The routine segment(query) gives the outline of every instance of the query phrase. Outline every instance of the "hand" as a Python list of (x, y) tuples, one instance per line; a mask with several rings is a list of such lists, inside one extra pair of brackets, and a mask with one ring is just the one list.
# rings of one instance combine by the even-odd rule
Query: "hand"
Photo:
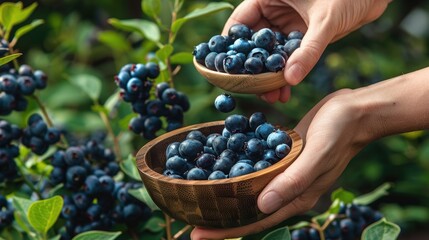
[(300, 48), (295, 51), (288, 60), (285, 67), (284, 76), (288, 86), (261, 95), (262, 99), (272, 104), (277, 101), (286, 102), (290, 96), (290, 85), (296, 85), (307, 75), (317, 62), (329, 43), (341, 38), (365, 24), (377, 19), (384, 11), (388, 3), (392, 0), (309, 0), (305, 1), (293, 0), (274, 0), (270, 1), (262, 0), (245, 0), (237, 7), (228, 20), (225, 25), (222, 34), (226, 35), (231, 25), (238, 23), (244, 24), (255, 30), (267, 27), (286, 34), (294, 30), (299, 30), (305, 34)]
[(353, 90), (342, 90), (328, 96), (316, 105), (300, 122), (294, 130), (303, 137), (305, 144), (303, 151), (293, 164), (282, 173), (275, 177), (265, 188), (258, 198), (258, 207), (263, 212), (271, 215), (260, 221), (246, 226), (228, 229), (213, 229), (195, 228), (191, 235), (192, 240), (209, 239), (219, 239), (244, 236), (250, 234), (259, 232), (276, 225), (288, 218), (300, 213), (305, 212), (313, 207), (321, 195), (330, 187), (343, 171), (352, 157), (365, 145), (365, 133), (361, 137), (362, 125), (358, 124), (361, 118), (361, 112), (355, 108)]

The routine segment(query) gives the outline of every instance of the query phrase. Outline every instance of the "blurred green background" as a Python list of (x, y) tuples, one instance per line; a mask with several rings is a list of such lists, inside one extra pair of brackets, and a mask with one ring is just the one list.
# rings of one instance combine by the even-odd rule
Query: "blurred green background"
[[(116, 1), (110, 0), (81, 1), (75, 0), (39, 0), (39, 5), (31, 18), (45, 19), (45, 23), (21, 39), (16, 48), (25, 54), (20, 60), (46, 72), (49, 77), (49, 86), (39, 95), (51, 112), (55, 122), (75, 132), (84, 134), (104, 127), (97, 114), (91, 111), (92, 101), (70, 82), (70, 77), (78, 73), (90, 73), (103, 80), (102, 103), (117, 91), (113, 78), (123, 64), (145, 61), (157, 47), (137, 37), (115, 29), (107, 22), (108, 18), (128, 19), (143, 18), (139, 0)], [(292, 89), (292, 99), (286, 104), (276, 103), (271, 105), (261, 101), (254, 95), (232, 94), (239, 103), (235, 113), (248, 115), (256, 111), (263, 111), (268, 117), (269, 121), (293, 128), (306, 112), (326, 94), (341, 88), (355, 88), (367, 85), (421, 68), (429, 65), (429, 1), (393, 1), (381, 18), (329, 46), (317, 65), (302, 83)], [(369, 145), (353, 159), (344, 173), (333, 188), (342, 187), (358, 194), (369, 192), (386, 181), (394, 184), (390, 194), (376, 202), (374, 207), (381, 209), (388, 219), (402, 226), (404, 239), (421, 239), (429, 239), (429, 230), (423, 228), (429, 225), (429, 136), (426, 130), (383, 138)], [(223, 91), (211, 85), (197, 73), (191, 64), (183, 64), (174, 79), (175, 87), (189, 96), (191, 108), (185, 115), (185, 125), (223, 119), (228, 115), (217, 112), (213, 106), (214, 98)], [(184, 24), (174, 44), (176, 50), (192, 52), (194, 46), (220, 32), (232, 10), (228, 10)], [(184, 1), (184, 13), (212, 1)], [(171, 1), (164, 0), (161, 19), (169, 19)], [(146, 142), (142, 139), (131, 135), (134, 140), (130, 151), (135, 151)], [(130, 107), (124, 104), (118, 108), (117, 118), (123, 117)], [(315, 209), (326, 210), (328, 197), (323, 197)], [(125, 130), (126, 120), (115, 127)], [(227, 1), (236, 6), (242, 1)], [(23, 1), (25, 6), (35, 1)]]

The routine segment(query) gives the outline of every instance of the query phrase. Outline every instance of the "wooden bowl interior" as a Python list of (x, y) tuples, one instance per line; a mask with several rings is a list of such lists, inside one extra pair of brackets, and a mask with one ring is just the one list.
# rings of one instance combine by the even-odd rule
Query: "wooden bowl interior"
[(165, 151), (168, 145), (175, 141), (183, 141), (188, 133), (193, 130), (199, 130), (206, 135), (216, 132), (220, 134), (224, 126), (224, 121), (218, 121), (185, 127), (162, 135), (143, 146), (136, 156), (138, 169), (144, 184), (154, 202), (166, 213), (172, 217), (192, 225), (210, 227), (235, 227), (245, 225), (262, 219), (267, 216), (261, 213), (257, 207), (256, 201), (259, 194), (269, 181), (289, 166), (299, 154), (302, 148), (302, 139), (292, 130), (287, 131), (292, 139), (292, 150), (285, 158), (266, 169), (254, 173), (232, 178), (217, 180), (192, 180), (173, 179), (162, 175), (165, 162)]
[(198, 72), (212, 84), (222, 89), (230, 92), (239, 93), (256, 94), (260, 94), (277, 89), (286, 85), (286, 81), (284, 79), (283, 71), (275, 72), (269, 72), (257, 74), (230, 74), (211, 70), (199, 63), (194, 58), (193, 63)]

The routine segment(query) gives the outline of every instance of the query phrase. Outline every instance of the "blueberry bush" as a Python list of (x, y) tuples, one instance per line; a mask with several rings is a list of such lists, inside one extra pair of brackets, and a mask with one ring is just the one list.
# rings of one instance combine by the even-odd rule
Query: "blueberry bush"
[[(354, 88), (367, 85), (427, 65), (427, 34), (415, 22), (429, 13), (427, 3), (417, 7), (417, 2), (392, 2), (383, 18), (330, 46), (305, 81), (294, 88), (294, 93), (289, 103), (268, 105), (253, 96), (227, 93), (207, 83), (194, 69), (192, 61), (194, 47), (219, 33), (231, 11), (239, 2), (165, 0), (99, 1), (68, 1), (57, 3), (47, 0), (30, 3), (13, 1), (0, 3), (0, 239), (188, 239), (191, 227), (162, 213), (151, 200), (141, 181), (136, 168), (134, 154), (148, 141), (164, 133), (185, 125), (223, 119), (233, 114), (249, 116), (255, 112), (263, 112), (271, 122), (292, 128), (306, 112), (325, 94), (344, 87)], [(406, 236), (429, 222), (427, 163), (429, 149), (427, 133), (420, 131), (385, 138), (371, 144), (352, 161), (346, 172), (329, 194), (323, 196), (314, 211), (290, 219), (266, 231), (241, 239), (358, 239), (397, 239), (399, 231)]]

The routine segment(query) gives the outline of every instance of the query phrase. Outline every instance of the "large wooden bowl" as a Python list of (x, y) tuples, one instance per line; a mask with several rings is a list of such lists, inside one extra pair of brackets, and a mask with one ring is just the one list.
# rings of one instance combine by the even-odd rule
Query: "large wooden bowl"
[(211, 70), (207, 68), (203, 65), (197, 62), (194, 57), (194, 65), (198, 72), (212, 84), (226, 91), (236, 93), (256, 94), (260, 94), (277, 89), (286, 85), (286, 82), (284, 78), (283, 71), (275, 72), (269, 72), (257, 74), (230, 74)]
[(224, 127), (224, 120), (194, 125), (172, 131), (162, 135), (143, 146), (136, 155), (137, 165), (141, 178), (151, 197), (160, 209), (173, 218), (183, 221), (194, 226), (221, 228), (235, 227), (249, 224), (267, 217), (257, 209), (257, 197), (266, 185), (277, 175), (285, 170), (295, 160), (302, 150), (303, 142), (297, 133), (292, 130), (286, 130), (292, 139), (292, 148), (290, 153), (283, 159), (268, 168), (249, 174), (232, 178), (216, 180), (193, 180), (175, 179), (162, 175), (166, 160), (165, 151), (168, 145), (175, 141), (183, 141), (188, 133), (193, 130), (198, 130), (207, 135), (215, 132), (220, 133)]

